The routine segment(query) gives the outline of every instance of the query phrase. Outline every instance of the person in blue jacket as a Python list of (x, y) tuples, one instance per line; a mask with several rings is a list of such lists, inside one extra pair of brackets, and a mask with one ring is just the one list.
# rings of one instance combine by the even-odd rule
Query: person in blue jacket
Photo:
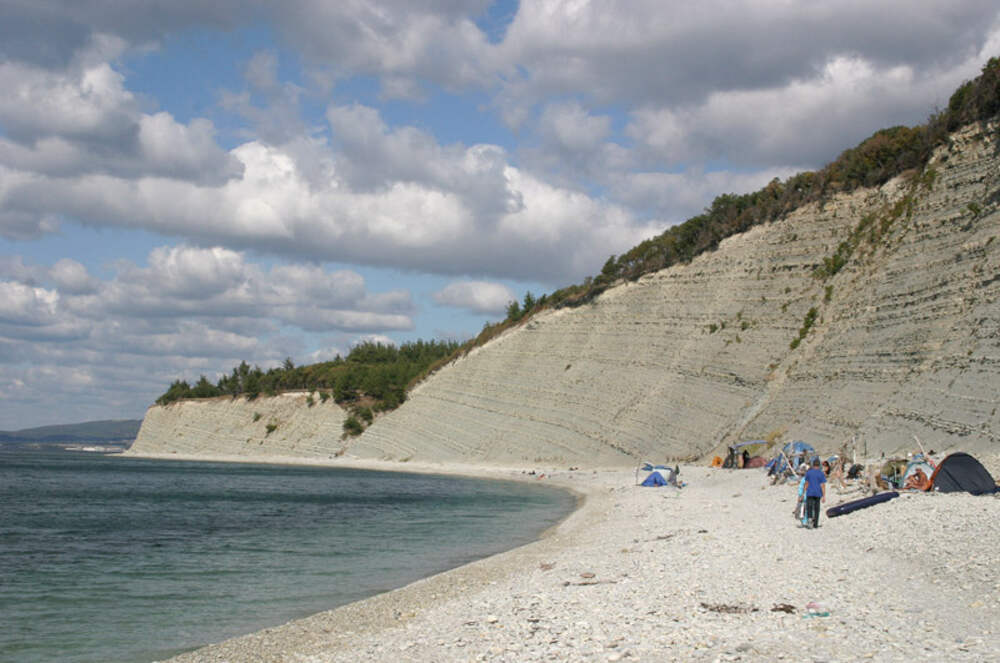
[(811, 469), (806, 472), (805, 479), (806, 509), (807, 517), (813, 528), (819, 527), (820, 502), (825, 502), (826, 484), (826, 476), (820, 466), (820, 460), (817, 458), (813, 460)]

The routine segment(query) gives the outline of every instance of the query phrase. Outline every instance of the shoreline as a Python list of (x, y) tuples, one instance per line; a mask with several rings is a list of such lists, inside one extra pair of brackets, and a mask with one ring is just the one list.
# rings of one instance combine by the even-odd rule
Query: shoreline
[[(352, 469), (376, 471), (482, 478), (514, 479), (527, 477), (530, 470), (523, 467), (486, 465), (471, 463), (439, 463), (415, 461), (403, 462), (368, 459), (346, 456), (324, 458), (320, 457), (271, 455), (263, 456), (212, 454), (136, 453), (127, 451), (123, 453), (108, 453), (107, 457), (137, 458), (155, 460), (169, 460), (181, 462), (207, 462), (282, 465)], [(551, 473), (571, 472), (567, 470), (545, 469), (546, 477)]]
[(207, 660), (258, 661), (300, 660), (300, 654), (288, 659), (288, 652), (274, 652), (274, 640), (319, 630), (326, 634), (337, 632), (353, 637), (381, 632), (415, 616), (415, 612), (400, 607), (422, 605), (447, 598), (475, 583), (494, 583), (518, 570), (527, 557), (534, 559), (542, 550), (528, 550), (554, 537), (564, 536), (586, 524), (589, 493), (570, 483), (573, 474), (624, 471), (619, 469), (547, 470), (542, 472), (520, 468), (448, 463), (382, 461), (349, 457), (317, 458), (286, 456), (258, 456), (126, 453), (108, 455), (153, 460), (281, 465), (420, 474), (529, 483), (543, 481), (574, 496), (575, 506), (565, 517), (545, 530), (532, 542), (417, 580), (406, 585), (362, 600), (223, 641), (206, 645), (166, 659), (176, 663)]
[[(799, 529), (791, 515), (796, 493), (793, 485), (771, 486), (762, 472), (681, 466), (685, 489), (635, 487), (634, 467), (556, 471), (546, 480), (581, 496), (575, 510), (536, 541), (415, 582), (371, 598), (178, 655), (172, 662), (273, 661), (304, 663), (363, 661), (626, 661), (889, 660), (1000, 660), (1000, 563), (1000, 498), (956, 494), (904, 494), (891, 502), (834, 519), (823, 518), (820, 530)], [(395, 471), (428, 471), (500, 479), (529, 479), (525, 469), (394, 463)], [(312, 464), (385, 470), (385, 463), (337, 460)], [(829, 616), (807, 618), (806, 605), (819, 602)], [(858, 495), (832, 492), (825, 507)]]

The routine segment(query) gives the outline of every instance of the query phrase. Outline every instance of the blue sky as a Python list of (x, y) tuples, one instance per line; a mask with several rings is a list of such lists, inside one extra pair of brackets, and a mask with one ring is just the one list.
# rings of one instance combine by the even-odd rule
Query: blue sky
[(466, 339), (502, 316), (508, 300), (552, 291), (598, 272), (606, 259), (704, 209), (718, 193), (749, 191), (803, 169), (817, 168), (880, 127), (921, 122), (1000, 48), (1000, 15), (992, 2), (809, 3), (612, 1), (491, 2), (487, 0), (219, 2), (146, 3), (115, 0), (0, 2), (0, 298), (0, 430), (104, 418), (137, 418), (174, 378), (216, 377), (243, 359), (267, 367), (289, 356), (298, 364), (327, 359), (363, 340)]

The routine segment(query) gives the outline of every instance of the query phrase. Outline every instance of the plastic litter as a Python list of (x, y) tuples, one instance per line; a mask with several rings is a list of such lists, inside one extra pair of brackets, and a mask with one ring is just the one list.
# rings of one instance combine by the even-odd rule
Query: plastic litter
[(806, 606), (806, 611), (802, 618), (830, 617), (830, 611), (822, 603), (816, 602), (809, 602)]

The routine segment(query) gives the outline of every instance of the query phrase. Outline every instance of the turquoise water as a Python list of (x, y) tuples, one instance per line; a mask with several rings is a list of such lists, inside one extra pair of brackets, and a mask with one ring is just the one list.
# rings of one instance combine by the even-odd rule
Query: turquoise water
[(126, 662), (150, 661), (387, 591), (412, 581), (533, 540), (573, 509), (573, 498), (564, 492), (534, 484), (336, 469), (109, 458), (94, 454), (0, 450), (0, 657), (0, 661)]

